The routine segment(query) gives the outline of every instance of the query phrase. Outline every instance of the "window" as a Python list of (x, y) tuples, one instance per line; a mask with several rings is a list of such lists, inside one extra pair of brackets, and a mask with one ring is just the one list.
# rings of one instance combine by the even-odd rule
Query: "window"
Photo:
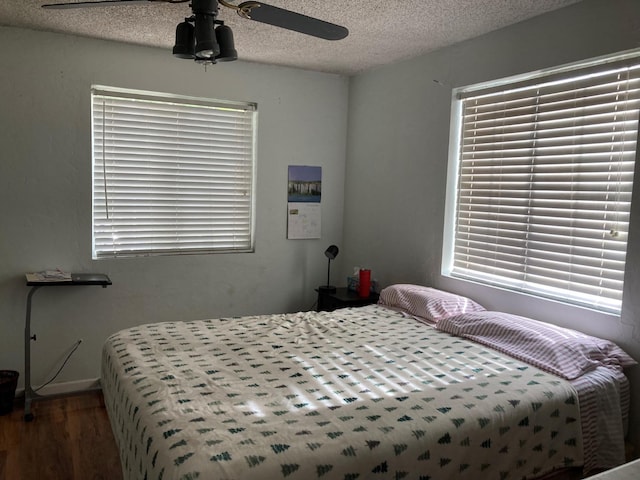
[(93, 208), (93, 258), (171, 254), (226, 252), (248, 252), (253, 250), (253, 227), (256, 105), (234, 103), (94, 86), (92, 90)]
[(445, 236), (444, 274), (610, 312), (620, 314), (640, 104), (640, 61), (635, 53), (584, 65), (565, 67), (548, 72), (455, 90), (452, 129), (452, 160), (455, 165), (455, 194), (448, 198), (448, 221)]

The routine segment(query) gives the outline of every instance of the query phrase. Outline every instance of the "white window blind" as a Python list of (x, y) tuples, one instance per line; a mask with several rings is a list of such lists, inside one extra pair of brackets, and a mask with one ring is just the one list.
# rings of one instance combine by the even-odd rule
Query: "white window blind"
[(253, 226), (256, 104), (239, 104), (184, 97), (93, 87), (92, 92), (93, 203), (93, 258), (163, 254), (226, 252), (247, 252), (253, 250)]
[(638, 126), (638, 111), (640, 107), (640, 64), (607, 65), (531, 79), (514, 84), (460, 93), (462, 115), (459, 134), (458, 182), (455, 215), (452, 275), (615, 313), (620, 313)]

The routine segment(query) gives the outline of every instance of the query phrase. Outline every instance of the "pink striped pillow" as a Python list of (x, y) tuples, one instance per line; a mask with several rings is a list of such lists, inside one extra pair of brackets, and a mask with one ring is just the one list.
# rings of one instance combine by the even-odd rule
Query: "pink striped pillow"
[(472, 300), (462, 296), (429, 287), (409, 284), (396, 284), (385, 288), (381, 291), (378, 304), (393, 308), (404, 312), (436, 323), (442, 318), (467, 312), (484, 311), (483, 307)]
[(486, 311), (460, 315), (446, 318), (437, 324), (437, 329), (484, 344), (518, 359), (567, 379), (571, 380), (599, 366), (608, 366), (620, 370), (638, 363), (611, 341), (587, 335), (580, 332), (508, 313)]

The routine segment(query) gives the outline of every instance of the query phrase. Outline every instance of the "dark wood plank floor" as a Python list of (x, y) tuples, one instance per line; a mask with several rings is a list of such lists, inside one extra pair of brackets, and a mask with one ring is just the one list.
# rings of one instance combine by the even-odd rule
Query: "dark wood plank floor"
[(0, 479), (32, 480), (52, 480), (99, 479), (122, 480), (122, 475), (118, 453), (104, 405), (101, 392), (91, 392), (72, 396), (41, 400), (33, 403), (31, 408), (36, 418), (31, 422), (23, 422), (23, 406), (17, 402), (12, 413), (0, 417)]

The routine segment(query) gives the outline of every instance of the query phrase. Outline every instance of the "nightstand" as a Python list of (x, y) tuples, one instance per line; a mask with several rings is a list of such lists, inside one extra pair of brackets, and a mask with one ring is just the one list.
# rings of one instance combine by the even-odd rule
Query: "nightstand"
[(332, 311), (336, 309), (350, 307), (357, 307), (377, 303), (379, 296), (377, 293), (371, 293), (369, 297), (360, 297), (357, 292), (349, 290), (345, 287), (337, 288), (335, 292), (328, 293), (315, 289), (318, 293), (317, 311)]

